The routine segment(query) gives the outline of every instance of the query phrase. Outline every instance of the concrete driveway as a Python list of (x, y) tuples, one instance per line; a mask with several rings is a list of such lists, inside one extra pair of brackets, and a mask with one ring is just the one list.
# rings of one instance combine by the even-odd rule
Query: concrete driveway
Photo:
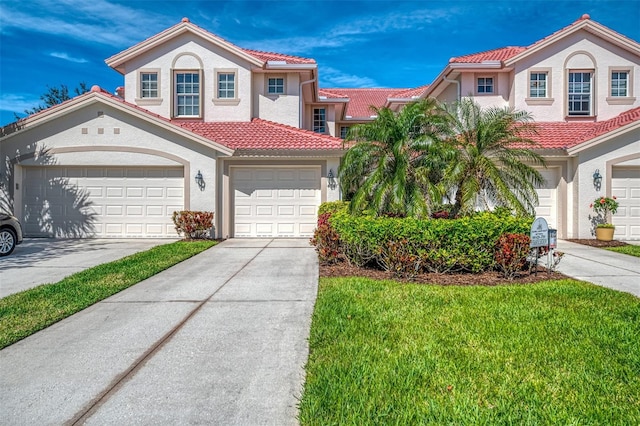
[(308, 356), (308, 338), (312, 311), (317, 292), (318, 270), (316, 253), (306, 240), (229, 240), (0, 351), (0, 403), (2, 407), (2, 424), (163, 424), (282, 425), (296, 424), (297, 407), (304, 380), (304, 366)]
[(33, 238), (24, 240), (10, 256), (0, 258), (0, 298), (46, 283), (54, 283), (72, 274), (97, 265), (113, 261), (140, 251), (146, 250), (157, 245), (166, 244), (176, 240), (170, 239), (61, 239)]

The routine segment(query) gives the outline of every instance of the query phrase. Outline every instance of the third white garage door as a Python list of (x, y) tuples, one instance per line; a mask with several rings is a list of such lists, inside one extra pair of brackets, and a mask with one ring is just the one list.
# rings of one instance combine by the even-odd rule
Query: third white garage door
[(557, 168), (539, 169), (545, 181), (542, 185), (537, 188), (539, 203), (536, 209), (536, 217), (542, 217), (546, 219), (550, 228), (558, 229), (558, 197), (559, 169)]
[(618, 212), (613, 216), (613, 223), (616, 227), (615, 232), (615, 238), (620, 239), (632, 239), (636, 240), (640, 239), (640, 168), (636, 167), (614, 167), (611, 180), (612, 195), (617, 197), (619, 204)]
[(234, 200), (234, 237), (308, 237), (312, 235), (317, 223), (317, 210), (321, 202), (320, 167), (298, 168), (278, 167), (252, 168), (236, 167), (231, 169)]

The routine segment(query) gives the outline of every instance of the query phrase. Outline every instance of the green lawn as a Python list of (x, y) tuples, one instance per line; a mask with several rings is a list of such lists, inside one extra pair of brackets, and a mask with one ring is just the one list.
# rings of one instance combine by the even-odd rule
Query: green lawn
[(421, 286), (358, 278), (322, 278), (312, 324), (307, 379), (301, 405), (300, 421), (303, 425), (434, 424), (493, 425), (497, 424), (538, 425), (640, 425), (640, 300), (630, 295), (572, 280), (549, 281), (533, 285), (516, 285), (492, 287)]
[(606, 248), (608, 250), (625, 254), (633, 256), (640, 257), (640, 245), (634, 245), (628, 244), (630, 245), (616, 247), (612, 247)]
[(215, 245), (215, 241), (202, 241), (184, 242), (181, 241), (158, 246), (149, 250), (131, 255), (116, 261), (100, 265), (72, 275), (56, 283), (43, 285), (0, 299), (0, 349), (5, 347), (116, 293), (166, 269)]

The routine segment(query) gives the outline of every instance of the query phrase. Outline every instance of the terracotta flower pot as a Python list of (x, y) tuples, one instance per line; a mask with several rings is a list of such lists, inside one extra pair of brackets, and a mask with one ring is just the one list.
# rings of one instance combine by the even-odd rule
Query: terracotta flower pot
[(615, 228), (596, 228), (596, 238), (597, 240), (606, 241), (612, 241), (615, 230)]

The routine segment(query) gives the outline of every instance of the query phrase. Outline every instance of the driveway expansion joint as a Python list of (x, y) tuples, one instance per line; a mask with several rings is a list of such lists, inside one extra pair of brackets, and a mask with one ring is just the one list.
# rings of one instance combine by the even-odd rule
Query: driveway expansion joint
[(65, 425), (76, 425), (83, 424), (123, 386), (127, 382), (164, 346), (183, 328), (185, 324), (191, 320), (200, 309), (262, 253), (267, 246), (263, 247), (208, 297), (197, 304), (176, 326), (172, 328), (153, 344), (125, 370), (120, 374), (101, 392), (70, 419)]

